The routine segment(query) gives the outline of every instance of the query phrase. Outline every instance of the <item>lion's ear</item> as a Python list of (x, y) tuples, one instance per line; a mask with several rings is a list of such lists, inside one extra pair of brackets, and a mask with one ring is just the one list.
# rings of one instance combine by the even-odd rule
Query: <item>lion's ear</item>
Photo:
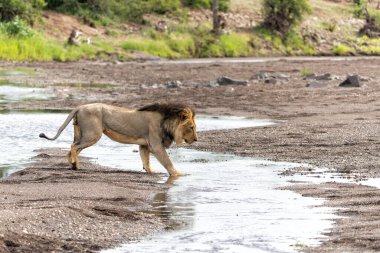
[(191, 116), (191, 112), (187, 109), (182, 110), (179, 114), (181, 122), (182, 121), (184, 121), (190, 118)]

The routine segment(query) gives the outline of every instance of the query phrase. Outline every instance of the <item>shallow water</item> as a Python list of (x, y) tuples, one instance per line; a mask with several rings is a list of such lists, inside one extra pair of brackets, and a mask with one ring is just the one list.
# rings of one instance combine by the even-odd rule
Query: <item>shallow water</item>
[[(316, 207), (323, 201), (304, 197), (290, 191), (277, 190), (276, 188), (287, 185), (289, 178), (278, 176), (278, 172), (301, 164), (280, 163), (241, 157), (174, 148), (169, 150), (169, 154), (178, 170), (191, 174), (177, 179), (166, 194), (158, 194), (152, 197), (152, 208), (150, 212), (167, 220), (170, 225), (169, 230), (137, 242), (126, 244), (106, 252), (217, 252), (294, 252), (299, 246), (319, 244), (323, 239), (322, 232), (331, 227), (331, 219), (337, 217), (332, 214), (332, 209)], [(68, 127), (57, 141), (51, 142), (37, 137), (40, 132), (53, 136), (68, 114), (47, 113), (41, 114), (10, 113), (12, 114), (0, 114), (0, 135), (2, 139), (0, 146), (3, 154), (0, 158), (0, 164), (5, 176), (17, 170), (24, 168), (35, 149), (51, 147), (69, 147), (72, 141), (72, 126)], [(94, 161), (100, 164), (126, 169), (142, 171), (142, 167), (137, 146), (124, 145), (113, 142), (105, 137), (96, 145), (83, 151), (82, 155), (92, 157)], [(258, 121), (235, 117), (200, 117), (198, 119), (198, 130), (209, 130), (222, 127), (235, 128), (271, 124), (271, 121)], [(160, 172), (166, 172), (156, 160), (152, 159), (152, 166)]]
[(47, 89), (43, 88), (21, 87), (9, 85), (0, 85), (0, 103), (11, 102), (15, 102), (25, 100), (45, 100), (50, 99), (54, 97), (52, 93)]
[[(2, 136), (0, 144), (0, 149), (4, 155), (0, 156), (0, 166), (3, 170), (4, 175), (8, 175), (17, 170), (24, 168), (27, 163), (30, 162), (30, 157), (37, 155), (32, 151), (37, 149), (51, 147), (69, 148), (73, 139), (72, 128), (71, 124), (64, 130), (62, 134), (56, 141), (52, 142), (42, 139), (38, 137), (39, 133), (43, 132), (50, 136), (54, 135), (67, 116), (67, 114), (62, 113), (9, 113), (5, 114), (0, 114), (0, 136)], [(138, 148), (138, 146), (119, 144), (109, 140), (105, 135), (96, 145), (84, 150), (81, 154), (85, 156), (93, 157), (96, 162), (119, 168), (125, 168), (138, 170), (142, 170), (139, 155), (135, 152)], [(220, 128), (220, 124), (225, 124), (227, 128), (235, 128), (253, 126), (261, 126), (267, 124), (272, 124), (272, 122), (265, 120), (250, 120), (239, 117), (225, 118), (227, 117), (217, 117), (199, 116), (197, 126), (200, 131)], [(163, 169), (159, 171), (165, 172)]]
[(31, 69), (0, 69), (0, 76), (22, 76), (29, 75), (35, 72)]
[[(290, 191), (277, 190), (278, 187), (289, 185), (286, 178), (279, 177), (278, 172), (284, 169), (300, 165), (299, 164), (281, 163), (197, 151), (177, 149), (170, 154), (176, 165), (190, 175), (177, 180), (167, 194), (159, 194), (153, 197), (154, 201), (152, 212), (161, 217), (168, 220), (171, 229), (143, 240), (126, 244), (120, 247), (104, 251), (108, 253), (123, 252), (294, 252), (298, 245), (318, 245), (323, 238), (322, 232), (331, 227), (332, 209), (324, 208), (310, 208), (321, 204), (322, 200), (304, 197)], [(198, 163), (194, 162), (194, 157), (203, 162)]]

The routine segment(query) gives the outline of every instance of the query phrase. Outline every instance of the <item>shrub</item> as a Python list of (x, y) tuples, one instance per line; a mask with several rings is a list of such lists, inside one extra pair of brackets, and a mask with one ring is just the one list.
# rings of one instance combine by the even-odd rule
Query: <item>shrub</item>
[(380, 28), (380, 11), (378, 10), (369, 10), (369, 15), (372, 19), (373, 17), (374, 23), (374, 24), (379, 30)]
[(159, 13), (157, 14), (174, 13), (180, 8), (180, 0), (103, 0), (80, 0), (82, 1), (74, 0), (46, 0), (48, 8), (75, 15), (88, 19), (94, 22), (102, 22), (105, 16), (113, 20), (126, 20), (138, 23), (143, 23), (143, 15), (149, 13)]
[(291, 29), (300, 22), (305, 14), (311, 12), (311, 8), (307, 0), (263, 0), (263, 6), (264, 26), (270, 29), (272, 29), (284, 35), (290, 32)]
[(365, 0), (353, 0), (354, 8), (354, 16), (360, 18), (362, 18), (364, 16), (365, 12), (365, 8), (367, 1)]
[(17, 17), (15, 19), (9, 22), (0, 23), (0, 30), (2, 34), (5, 34), (9, 36), (26, 37), (30, 37), (34, 35), (35, 34), (34, 30), (29, 27), (24, 21)]
[(184, 0), (183, 3), (186, 7), (187, 6), (198, 9), (205, 8), (211, 8), (212, 4), (212, 0)]
[(194, 56), (195, 52), (195, 43), (191, 35), (189, 34), (172, 33), (167, 40), (167, 43), (170, 48), (174, 51), (178, 53), (182, 57), (184, 57), (189, 58)]
[(198, 57), (231, 57), (248, 56), (251, 52), (251, 48), (249, 44), (250, 38), (243, 34), (238, 34), (235, 33), (227, 35), (222, 35), (218, 38), (213, 41), (210, 40), (208, 44), (204, 44), (200, 49)]
[(174, 12), (179, 8), (180, 4), (180, 0), (150, 0), (150, 8), (151, 12), (157, 13), (160, 14), (170, 13)]
[(225, 35), (221, 35), (220, 39), (219, 40), (220, 46), (222, 47), (224, 54), (224, 56), (228, 57), (232, 57), (247, 56), (250, 52), (250, 48), (248, 43), (250, 39), (249, 37), (242, 34), (238, 34), (232, 33), (233, 34)]
[[(199, 9), (204, 8), (211, 9), (212, 7), (212, 0), (183, 0), (183, 4), (190, 7)], [(222, 12), (227, 12), (229, 8), (230, 0), (219, 0), (219, 10), (224, 11)]]
[(11, 21), (17, 16), (27, 21), (28, 22), (32, 23), (34, 18), (39, 15), (41, 10), (46, 4), (44, 0), (1, 0), (0, 3), (0, 21)]

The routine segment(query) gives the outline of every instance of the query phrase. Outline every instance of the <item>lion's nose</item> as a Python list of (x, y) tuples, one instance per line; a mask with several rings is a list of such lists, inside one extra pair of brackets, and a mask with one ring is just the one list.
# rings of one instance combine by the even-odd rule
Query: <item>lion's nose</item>
[(194, 141), (198, 141), (197, 135), (196, 137), (195, 135)]

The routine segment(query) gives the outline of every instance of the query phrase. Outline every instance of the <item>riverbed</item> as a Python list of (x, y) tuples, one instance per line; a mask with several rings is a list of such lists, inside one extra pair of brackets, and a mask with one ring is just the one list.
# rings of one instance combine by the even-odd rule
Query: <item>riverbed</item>
[[(280, 172), (296, 167), (309, 165), (303, 164), (267, 161), (263, 159), (245, 158), (233, 155), (204, 152), (181, 148), (169, 149), (169, 155), (178, 169), (189, 175), (168, 183), (164, 175), (161, 182), (171, 184), (169, 191), (152, 196), (152, 200), (150, 213), (158, 216), (168, 224), (167, 230), (145, 239), (104, 252), (151, 252), (155, 251), (180, 252), (190, 251), (205, 252), (215, 251), (222, 252), (293, 252), (301, 247), (318, 245), (326, 238), (322, 234), (332, 227), (332, 218), (337, 218), (333, 213), (333, 209), (320, 206), (324, 200), (301, 196), (293, 192), (278, 189), (289, 184), (289, 177), (279, 176)], [(52, 142), (37, 137), (41, 131), (53, 135), (68, 115), (60, 113), (8, 113), (0, 115), (0, 121), (5, 123), (0, 126), (0, 134), (4, 137), (0, 148), (6, 151), (7, 156), (1, 156), (0, 160), (3, 176), (7, 176), (24, 168), (30, 161), (35, 149), (48, 148), (68, 148), (72, 140), (72, 127), (68, 127), (56, 141)], [(83, 151), (82, 155), (90, 158), (92, 162), (120, 169), (128, 168), (137, 171), (143, 171), (136, 146), (118, 144), (104, 137), (97, 144)], [(200, 115), (196, 118), (199, 131), (222, 129), (232, 129), (244, 127), (263, 127), (275, 124), (273, 121), (248, 119), (241, 117), (213, 116)], [(166, 172), (153, 157), (152, 166), (160, 172)]]
[[(378, 74), (379, 58), (373, 57), (329, 58), (292, 58), (248, 60), (220, 59), (210, 62), (190, 62), (167, 64), (162, 62), (124, 63), (79, 61), (66, 63), (48, 62), (1, 62), (0, 66), (5, 69), (26, 68), (34, 70), (33, 75), (14, 75), (3, 78), (13, 83), (47, 88), (54, 92), (54, 99), (44, 100), (22, 100), (16, 103), (0, 103), (0, 110), (38, 110), (42, 109), (69, 110), (78, 105), (95, 101), (135, 108), (154, 102), (179, 101), (194, 107), (198, 113), (247, 116), (253, 118), (269, 118), (283, 121), (274, 127), (245, 128), (202, 132), (199, 136), (203, 141), (191, 146), (199, 150), (233, 154), (240, 156), (298, 163), (313, 164), (312, 168), (322, 168), (322, 172), (315, 174), (313, 170), (296, 168), (281, 175), (292, 175), (296, 183), (298, 174), (319, 178), (321, 182), (327, 178), (333, 183), (305, 184), (298, 183), (286, 188), (307, 196), (327, 199), (323, 206), (335, 207), (338, 215), (346, 218), (334, 220), (334, 226), (328, 234), (328, 239), (318, 247), (304, 248), (304, 252), (377, 252), (380, 247), (379, 233), (380, 189), (363, 186), (359, 181), (368, 178), (380, 178), (378, 151), (380, 147), (379, 133), (380, 129), (379, 118), (380, 79)], [(305, 71), (321, 75), (329, 73), (338, 79), (322, 81), (319, 88), (305, 86), (313, 80), (304, 80), (302, 75)], [(233, 85), (214, 87), (208, 85), (222, 76), (248, 81), (249, 86)], [(258, 72), (263, 73), (285, 74), (290, 77), (286, 80), (275, 80), (269, 83), (251, 78)], [(360, 74), (362, 87), (344, 88), (337, 86), (347, 75)], [(46, 168), (57, 174), (56, 167), (66, 172), (67, 165), (64, 158), (61, 165), (52, 157)], [(66, 215), (78, 215), (82, 221), (87, 218), (60, 208), (61, 204), (75, 205), (83, 202), (64, 200), (55, 206)], [(181, 87), (170, 89), (152, 89), (169, 81), (181, 81)], [(108, 237), (100, 236), (92, 242), (101, 242), (102, 238), (110, 240), (117, 238), (125, 240), (111, 230), (106, 230)], [(45, 245), (34, 238), (27, 242), (42, 246), (58, 241), (63, 236), (59, 234)], [(131, 230), (124, 234), (130, 239), (138, 229), (135, 224), (127, 223)], [(95, 215), (92, 209), (82, 206), (80, 210), (86, 210), (99, 219), (97, 225), (104, 225), (104, 218)], [(146, 174), (136, 174), (136, 181), (144, 182), (150, 177), (142, 177)], [(74, 181), (87, 187), (89, 182), (83, 182), (82, 177), (77, 177)], [(96, 88), (97, 84), (116, 84), (109, 88)], [(36, 197), (40, 207), (44, 206), (44, 196)], [(339, 177), (350, 178), (350, 183), (340, 181)], [(94, 199), (93, 207), (101, 202)], [(108, 177), (103, 172), (102, 182)], [(21, 208), (23, 203), (18, 203), (17, 211)], [(95, 175), (90, 181), (97, 181)], [(127, 163), (122, 166), (130, 169)], [(89, 173), (87, 169), (80, 174)], [(100, 227), (95, 233), (103, 231)], [(18, 240), (25, 235), (19, 234)], [(185, 172), (187, 168), (178, 168)], [(85, 169), (94, 167), (89, 165)]]

